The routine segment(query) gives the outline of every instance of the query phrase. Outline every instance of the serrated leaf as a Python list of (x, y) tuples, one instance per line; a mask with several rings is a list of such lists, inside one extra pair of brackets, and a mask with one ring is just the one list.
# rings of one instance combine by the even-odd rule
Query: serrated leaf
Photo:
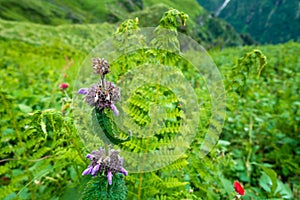
[(114, 174), (113, 177), (112, 185), (108, 185), (106, 176), (100, 176), (92, 178), (91, 179), (87, 184), (82, 194), (81, 200), (85, 200), (105, 199), (118, 200), (125, 200), (127, 196), (128, 191), (124, 181), (123, 176), (122, 174)]

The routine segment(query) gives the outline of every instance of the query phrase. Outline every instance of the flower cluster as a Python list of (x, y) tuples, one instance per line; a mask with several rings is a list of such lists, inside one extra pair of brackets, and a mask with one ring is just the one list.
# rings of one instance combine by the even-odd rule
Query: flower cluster
[(85, 101), (92, 107), (96, 107), (99, 109), (109, 108), (113, 110), (114, 114), (117, 116), (119, 112), (114, 104), (115, 102), (120, 100), (120, 89), (111, 82), (105, 81), (105, 85), (104, 83), (103, 85), (101, 80), (98, 84), (99, 85), (94, 84), (89, 88), (81, 88), (77, 94), (81, 94), (85, 95)]
[(109, 150), (108, 156), (107, 154), (103, 148), (100, 148), (100, 150), (93, 151), (91, 154), (87, 154), (86, 158), (90, 159), (91, 163), (88, 167), (88, 168), (83, 171), (82, 176), (90, 174), (93, 176), (105, 174), (108, 180), (109, 185), (112, 185), (112, 180), (113, 174), (117, 173), (121, 173), (125, 175), (127, 177), (128, 173), (123, 167), (123, 160), (124, 159), (119, 156), (119, 151), (113, 149)]
[(119, 113), (114, 103), (120, 100), (120, 89), (111, 82), (105, 80), (104, 78), (106, 74), (110, 72), (109, 65), (107, 61), (103, 59), (96, 58), (92, 58), (94, 72), (100, 75), (101, 76), (101, 80), (98, 84), (94, 84), (89, 88), (81, 88), (78, 92), (78, 94), (82, 94), (85, 95), (85, 100), (91, 107), (95, 107), (101, 110), (101, 109), (110, 108), (114, 113), (117, 116)]
[(93, 68), (95, 73), (100, 75), (103, 76), (104, 76), (110, 72), (110, 66), (108, 62), (102, 58), (103, 59), (97, 58), (92, 58)]

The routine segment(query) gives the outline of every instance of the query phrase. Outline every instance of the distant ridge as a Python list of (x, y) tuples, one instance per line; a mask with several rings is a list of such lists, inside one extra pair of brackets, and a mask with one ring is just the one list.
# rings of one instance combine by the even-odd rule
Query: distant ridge
[[(279, 43), (286, 42), (290, 40), (299, 41), (300, 39), (300, 0), (263, 0), (259, 1), (237, 0), (197, 0), (203, 7), (210, 11), (215, 13), (219, 17), (224, 19), (230, 23), (239, 33), (249, 33), (253, 38), (261, 43)], [(226, 6), (222, 6), (225, 4), (226, 2)]]

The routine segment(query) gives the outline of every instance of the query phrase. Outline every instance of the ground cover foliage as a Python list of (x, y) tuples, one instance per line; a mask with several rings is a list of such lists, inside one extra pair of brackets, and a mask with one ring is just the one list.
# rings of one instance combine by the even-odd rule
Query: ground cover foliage
[[(199, 159), (201, 139), (197, 137), (182, 157), (170, 165), (154, 172), (139, 174), (129, 174), (125, 179), (128, 190), (128, 199), (233, 199), (235, 195), (232, 181), (237, 180), (244, 185), (246, 192), (244, 199), (299, 199), (300, 179), (299, 110), (300, 61), (297, 55), (300, 49), (300, 43), (289, 43), (279, 45), (238, 47), (225, 49), (211, 49), (210, 53), (223, 75), (227, 94), (227, 116), (220, 140), (213, 150), (204, 158)], [(92, 25), (62, 25), (55, 27), (1, 20), (0, 45), (0, 99), (1, 126), (0, 171), (1, 180), (0, 199), (80, 199), (82, 188), (89, 179), (80, 175), (88, 163), (84, 156), (87, 152), (78, 135), (73, 123), (71, 98), (73, 93), (72, 85), (82, 61), (90, 50), (102, 40), (115, 32), (122, 32), (138, 29), (138, 21), (134, 19), (126, 21), (116, 30), (114, 26), (108, 24)], [(124, 69), (124, 57), (115, 63), (116, 72), (113, 78), (117, 78)], [(166, 28), (172, 28), (175, 32), (180, 11), (169, 17), (177, 22), (166, 24)], [(209, 117), (203, 117), (200, 127), (205, 131), (209, 123)], [(127, 59), (132, 64), (141, 58), (139, 53)], [(59, 85), (64, 82), (69, 83), (69, 88), (60, 91)], [(139, 96), (132, 100), (133, 107), (138, 105)], [(208, 94), (199, 92), (199, 96), (209, 100)], [(173, 55), (167, 54), (172, 62), (177, 62)], [(209, 111), (203, 110), (202, 115), (209, 116)], [(186, 72), (193, 81), (192, 72)], [(122, 148), (131, 148), (130, 144)]]

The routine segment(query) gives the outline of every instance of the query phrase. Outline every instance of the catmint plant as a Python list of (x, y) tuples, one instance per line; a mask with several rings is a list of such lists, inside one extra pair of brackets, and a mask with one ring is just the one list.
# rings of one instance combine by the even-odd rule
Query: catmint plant
[(95, 73), (100, 75), (101, 79), (98, 84), (94, 84), (89, 88), (81, 88), (77, 93), (85, 95), (85, 100), (91, 107), (95, 107), (100, 110), (104, 110), (105, 108), (109, 108), (113, 111), (116, 116), (118, 116), (118, 111), (114, 103), (120, 100), (120, 89), (114, 85), (114, 83), (105, 80), (105, 75), (109, 73), (110, 71), (110, 66), (108, 62), (106, 60), (98, 58), (93, 58), (92, 60), (93, 64), (93, 68)]
[[(129, 174), (123, 166), (124, 159), (119, 155), (120, 150), (110, 149), (110, 145), (106, 145), (104, 149), (101, 146), (99, 150), (95, 150), (85, 156), (90, 160), (90, 164), (82, 173), (83, 176), (90, 176), (92, 178), (85, 188), (82, 197), (83, 200), (92, 199), (114, 199), (119, 200), (126, 199), (127, 193), (127, 189), (123, 178)], [(110, 65), (106, 60), (98, 58), (92, 58), (92, 66), (95, 74), (101, 75), (98, 83), (90, 86), (90, 88), (81, 88), (77, 93), (84, 95), (84, 101), (93, 108), (92, 116), (98, 124), (94, 124), (94, 130), (99, 134), (105, 134), (109, 141), (113, 144), (120, 144), (129, 140), (130, 140), (131, 136), (124, 139), (117, 137), (114, 122), (110, 114), (112, 111), (116, 117), (120, 114), (114, 102), (120, 101), (120, 89), (113, 83), (105, 80), (105, 76), (110, 72)], [(99, 133), (99, 127), (103, 132)]]
[(100, 75), (100, 79), (98, 83), (93, 85), (89, 88), (81, 88), (77, 93), (84, 95), (84, 99), (86, 103), (90, 105), (93, 109), (92, 117), (99, 124), (95, 126), (95, 131), (101, 136), (102, 133), (99, 133), (98, 127), (100, 127), (108, 140), (113, 144), (117, 145), (130, 140), (132, 134), (130, 130), (128, 138), (119, 138), (118, 135), (126, 135), (126, 133), (122, 134), (122, 131), (118, 128), (109, 112), (112, 111), (116, 117), (120, 114), (115, 104), (116, 102), (120, 100), (120, 89), (113, 83), (105, 80), (105, 75), (110, 72), (110, 66), (108, 62), (102, 58), (103, 59), (97, 58), (93, 58), (92, 61), (93, 65), (94, 73)]

